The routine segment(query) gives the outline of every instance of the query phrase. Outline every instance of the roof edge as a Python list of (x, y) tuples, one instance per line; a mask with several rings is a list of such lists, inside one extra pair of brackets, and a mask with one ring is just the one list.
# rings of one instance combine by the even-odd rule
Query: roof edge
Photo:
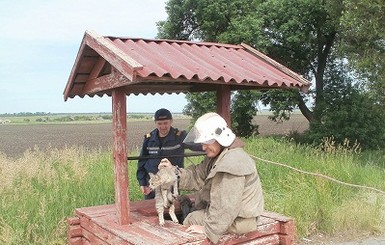
[(302, 76), (283, 65), (272, 59), (266, 55), (250, 46), (250, 45), (241, 42), (241, 46), (252, 53), (259, 58), (273, 66), (282, 72), (296, 80), (302, 84), (303, 84), (303, 88), (300, 89), (306, 92), (309, 88), (311, 84), (311, 82), (306, 79)]

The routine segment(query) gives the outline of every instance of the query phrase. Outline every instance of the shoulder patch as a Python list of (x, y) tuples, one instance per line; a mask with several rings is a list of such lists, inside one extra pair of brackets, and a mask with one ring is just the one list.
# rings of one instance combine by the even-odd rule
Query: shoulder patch
[(150, 138), (151, 136), (150, 132), (149, 134), (148, 132), (145, 136), (145, 138)]
[(181, 131), (177, 130), (176, 133), (177, 136), (180, 136), (181, 135)]

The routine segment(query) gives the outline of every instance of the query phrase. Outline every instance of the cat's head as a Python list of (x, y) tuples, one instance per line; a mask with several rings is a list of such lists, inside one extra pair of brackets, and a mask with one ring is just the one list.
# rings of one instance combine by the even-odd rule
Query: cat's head
[(152, 173), (149, 173), (149, 178), (150, 176), (149, 183), (149, 187), (154, 190), (157, 187), (161, 184), (160, 179), (161, 178), (157, 175)]

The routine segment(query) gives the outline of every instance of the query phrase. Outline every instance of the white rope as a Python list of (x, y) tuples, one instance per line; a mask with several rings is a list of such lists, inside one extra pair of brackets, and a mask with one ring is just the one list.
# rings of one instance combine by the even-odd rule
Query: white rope
[(267, 160), (251, 155), (250, 155), (252, 158), (265, 162), (285, 167), (300, 173), (310, 175), (327, 179), (334, 182), (348, 186), (359, 188), (361, 188), (368, 189), (373, 191), (378, 192), (385, 195), (385, 191), (380, 190), (372, 187), (365, 186), (353, 184), (344, 182), (328, 176), (322, 174), (314, 173), (298, 169), (285, 164), (271, 161)]

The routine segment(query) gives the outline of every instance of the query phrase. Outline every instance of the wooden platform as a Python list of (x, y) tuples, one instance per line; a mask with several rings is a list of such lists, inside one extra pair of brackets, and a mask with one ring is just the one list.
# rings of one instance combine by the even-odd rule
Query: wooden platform
[[(193, 245), (204, 244), (210, 244), (204, 235), (185, 232), (186, 227), (180, 224), (176, 224), (167, 219), (163, 227), (158, 225), (158, 218), (156, 213), (154, 200), (130, 202), (130, 218), (131, 224), (127, 225), (119, 225), (116, 215), (116, 205), (107, 205), (81, 208), (75, 209), (75, 217), (67, 218), (68, 228), (68, 244), (72, 245), (95, 244), (111, 244), (115, 245), (120, 244), (133, 244), (137, 245), (141, 244), (145, 245), (170, 244), (174, 245), (183, 244), (189, 244)], [(266, 244), (275, 244), (290, 245), (294, 243), (295, 226), (292, 219), (272, 212), (265, 212), (259, 219), (259, 227), (257, 231), (252, 232), (242, 235), (227, 234), (223, 235), (218, 244), (224, 245), (237, 244), (259, 245)], [(177, 204), (177, 210), (180, 210)]]

